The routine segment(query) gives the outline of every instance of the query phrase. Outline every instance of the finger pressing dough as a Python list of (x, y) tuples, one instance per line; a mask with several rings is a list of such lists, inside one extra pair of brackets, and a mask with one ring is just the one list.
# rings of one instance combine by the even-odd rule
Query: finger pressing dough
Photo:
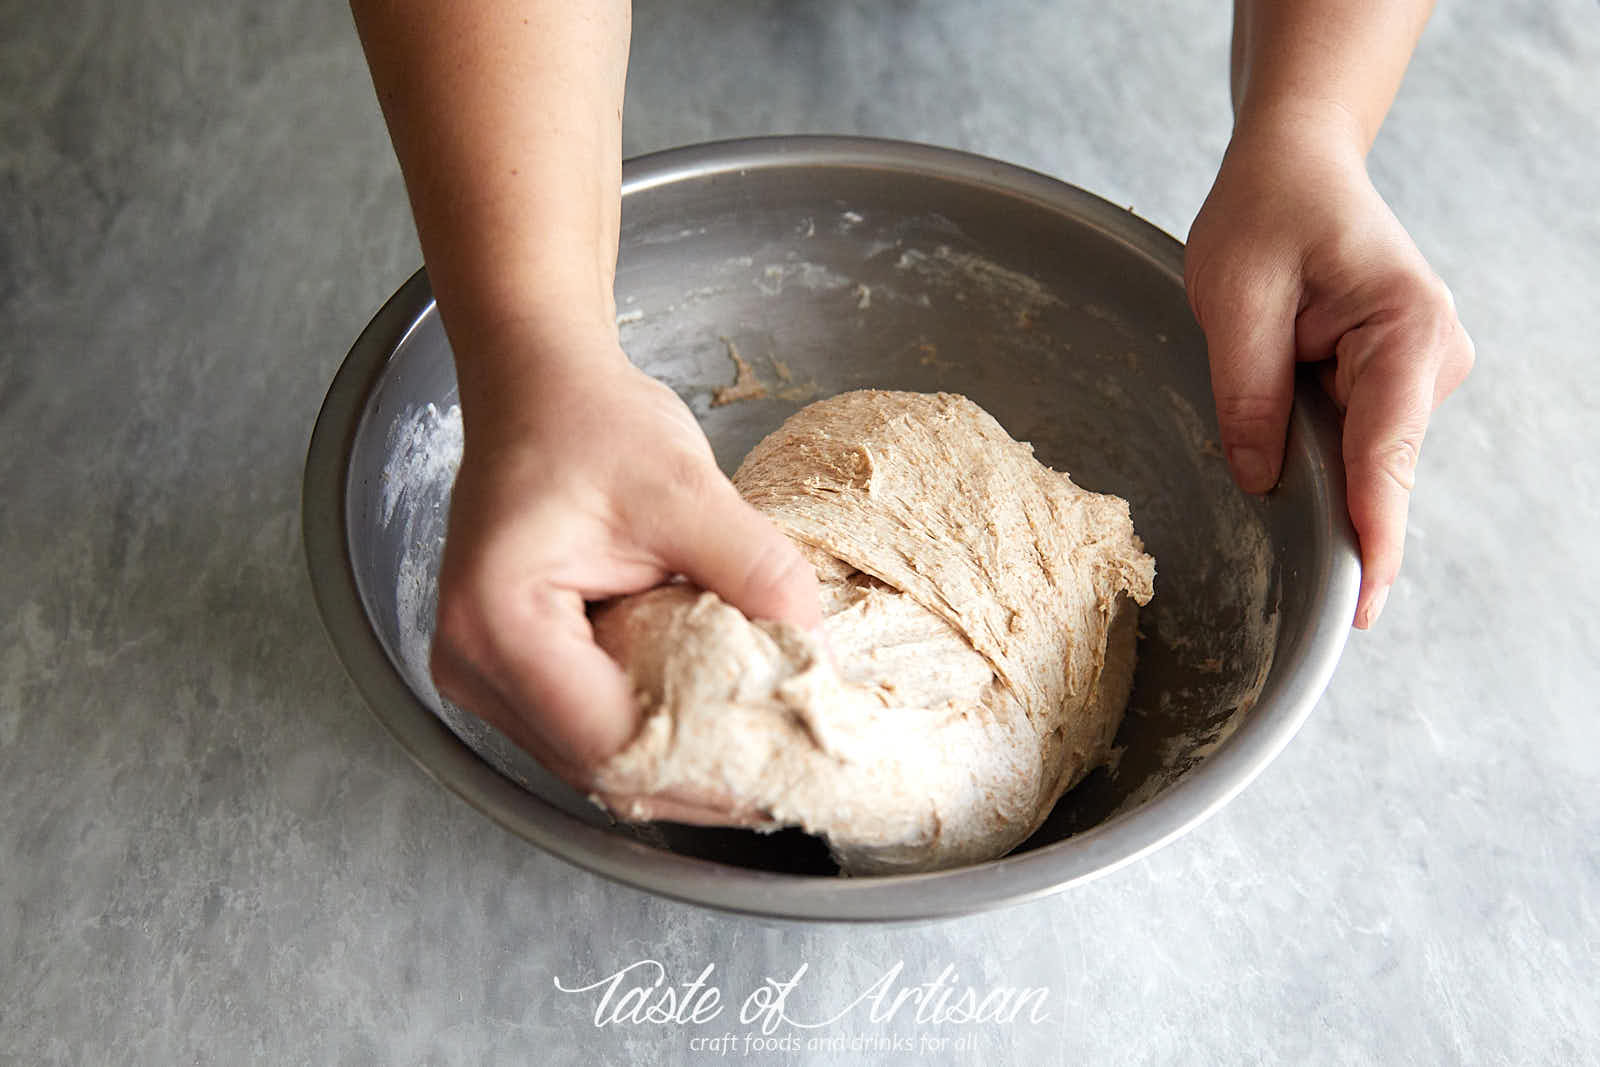
[[(1106, 759), (1131, 688), (1137, 607), (1151, 599), (1154, 563), (1135, 534), (1125, 500), (1085, 491), (1039, 462), (978, 406), (961, 396), (858, 390), (809, 405), (755, 447), (733, 477), (741, 494), (801, 546), (822, 582), (825, 639), (790, 626), (750, 620), (716, 596), (680, 583), (616, 601), (595, 617), (596, 640), (625, 668), (645, 715), (637, 737), (601, 769), (596, 784), (605, 795), (714, 797), (773, 826), (797, 826), (824, 837), (846, 874), (939, 870), (999, 857), (1029, 837), (1066, 790)], [(620, 815), (648, 819), (647, 799)]]

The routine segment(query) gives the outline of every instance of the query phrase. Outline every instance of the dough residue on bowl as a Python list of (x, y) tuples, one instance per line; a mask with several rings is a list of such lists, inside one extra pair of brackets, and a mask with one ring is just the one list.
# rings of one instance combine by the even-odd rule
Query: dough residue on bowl
[(842, 394), (803, 409), (753, 449), (733, 478), (742, 495), (802, 546), (822, 581), (825, 637), (780, 624), (751, 621), (715, 596), (680, 583), (623, 599), (596, 615), (595, 639), (626, 668), (646, 716), (637, 738), (599, 771), (600, 793), (633, 798), (622, 816), (649, 818), (648, 797), (670, 791), (717, 797), (743, 814), (823, 835), (847, 874), (942, 869), (998, 857), (1028, 838), (1066, 790), (1106, 760), (1131, 687), (1137, 607), (1151, 599), (1154, 569), (1121, 498), (1088, 492), (1041, 464), (978, 406), (960, 396), (864, 390)]

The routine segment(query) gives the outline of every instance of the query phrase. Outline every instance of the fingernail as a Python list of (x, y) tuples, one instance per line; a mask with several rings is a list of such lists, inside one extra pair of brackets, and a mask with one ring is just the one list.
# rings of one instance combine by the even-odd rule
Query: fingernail
[(1272, 485), (1271, 463), (1266, 453), (1258, 448), (1241, 446), (1229, 450), (1229, 460), (1237, 481), (1246, 491), (1254, 493), (1266, 492)]
[(1382, 587), (1373, 595), (1366, 612), (1363, 628), (1369, 629), (1376, 623), (1386, 604), (1391, 587), (1386, 585)]

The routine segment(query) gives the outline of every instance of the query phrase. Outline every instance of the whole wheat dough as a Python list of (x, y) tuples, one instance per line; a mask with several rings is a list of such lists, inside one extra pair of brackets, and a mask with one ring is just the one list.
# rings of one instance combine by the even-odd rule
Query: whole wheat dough
[[(802, 546), (821, 579), (828, 655), (816, 637), (789, 626), (750, 621), (714, 595), (680, 583), (617, 601), (595, 619), (596, 639), (625, 667), (646, 717), (636, 738), (601, 769), (597, 784), (605, 794), (646, 796), (666, 791), (717, 796), (773, 826), (798, 826), (825, 837), (844, 872), (862, 874), (940, 869), (1000, 857), (1032, 834), (1063, 792), (1106, 759), (1131, 688), (1137, 607), (1151, 598), (1155, 564), (1135, 534), (1124, 499), (1086, 492), (1040, 463), (977, 405), (957, 395), (859, 391), (811, 404), (754, 448), (733, 478), (742, 495)], [(647, 803), (621, 815), (648, 818)]]

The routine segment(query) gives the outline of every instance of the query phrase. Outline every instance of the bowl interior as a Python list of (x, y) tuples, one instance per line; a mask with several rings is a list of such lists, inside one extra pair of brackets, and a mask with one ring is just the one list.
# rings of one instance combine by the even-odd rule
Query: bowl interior
[[(625, 195), (617, 296), (622, 343), (638, 365), (676, 389), (700, 419), (725, 470), (792, 412), (814, 399), (859, 387), (962, 392), (990, 411), (1014, 437), (1032, 442), (1040, 459), (1088, 488), (1123, 495), (1158, 567), (1155, 600), (1142, 614), (1137, 681), (1113, 762), (1069, 793), (1021, 851), (1044, 849), (1132, 812), (1179, 784), (1257, 715), (1309, 651), (1342, 527), (1330, 517), (1336, 493), (1318, 439), (1297, 413), (1282, 486), (1266, 499), (1246, 497), (1232, 485), (1218, 445), (1203, 342), (1184, 301), (1177, 243), (1091, 196), (1008, 168), (941, 168), (939, 157), (892, 166), (878, 159), (785, 157), (782, 152), (634, 175)], [(434, 582), (461, 435), (449, 346), (424, 285), (412, 285), (406, 328), (368, 387), (350, 447), (344, 494), (349, 560), (369, 623), (413, 694), (498, 772), (582, 823), (664, 849), (740, 867), (820, 876), (835, 873), (824, 847), (801, 834), (617, 826), (477, 719), (441, 701), (427, 673)], [(763, 395), (718, 405), (715, 390), (736, 380), (736, 352)]]

